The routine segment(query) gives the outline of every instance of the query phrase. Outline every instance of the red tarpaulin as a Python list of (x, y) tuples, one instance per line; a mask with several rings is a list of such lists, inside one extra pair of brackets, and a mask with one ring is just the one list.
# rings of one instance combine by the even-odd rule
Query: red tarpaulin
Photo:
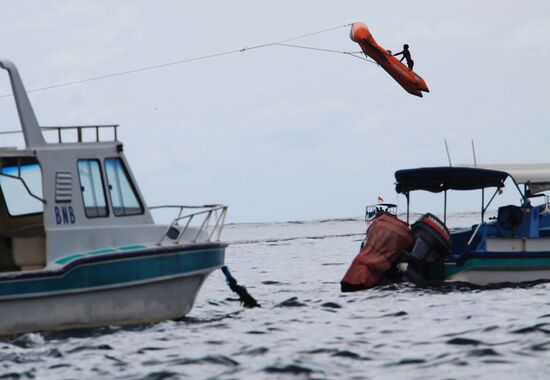
[(342, 287), (342, 291), (350, 291), (370, 288), (378, 284), (386, 271), (388, 271), (403, 251), (410, 250), (413, 244), (413, 237), (409, 225), (392, 215), (387, 214), (383, 214), (374, 219), (367, 231), (367, 238), (363, 247), (350, 266), (341, 282)]

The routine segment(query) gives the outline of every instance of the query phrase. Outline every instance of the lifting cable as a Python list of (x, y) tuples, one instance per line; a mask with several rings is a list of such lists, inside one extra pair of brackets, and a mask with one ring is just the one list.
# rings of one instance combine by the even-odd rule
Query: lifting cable
[[(28, 90), (27, 92), (36, 92), (94, 81), (146, 71), (176, 65), (199, 61), (233, 54), (241, 53), (257, 49), (273, 46), (278, 46), (290, 48), (297, 48), (317, 51), (347, 55), (373, 63), (376, 63), (362, 56), (360, 52), (350, 52), (335, 50), (299, 45), (287, 44), (290, 42), (301, 39), (351, 26), (351, 23), (346, 24), (324, 29), (318, 31), (300, 35), (282, 40), (231, 50), (185, 59), (154, 65), (99, 76), (41, 87)], [(8, 94), (0, 95), (0, 98), (10, 97), (14, 94)]]
[(313, 47), (301, 45), (297, 45), (281, 43), (277, 43), (273, 44), (276, 46), (280, 46), (284, 47), (304, 49), (325, 52), (334, 53), (347, 55), (372, 63), (376, 63), (375, 61), (368, 59), (367, 58), (363, 56), (363, 52), (351, 52), (343, 51), (328, 49)]

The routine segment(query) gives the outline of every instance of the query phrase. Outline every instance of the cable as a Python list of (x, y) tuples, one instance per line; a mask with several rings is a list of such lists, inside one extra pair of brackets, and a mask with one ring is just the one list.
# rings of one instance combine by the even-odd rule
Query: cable
[[(285, 43), (327, 32), (350, 26), (352, 23), (346, 24), (324, 29), (318, 31), (297, 36), (273, 42), (256, 45), (249, 47), (244, 47), (240, 49), (235, 49), (217, 53), (165, 63), (143, 67), (131, 70), (124, 71), (78, 80), (41, 87), (28, 90), (27, 92), (35, 92), (84, 83), (104, 79), (131, 74), (144, 71), (152, 70), (169, 66), (193, 62), (232, 54), (241, 53), (251, 50), (277, 45), (284, 46)], [(0, 95), (0, 98), (3, 98), (13, 96), (13, 94)], [(355, 55), (348, 53), (346, 53), (353, 56)]]
[[(235, 53), (240, 52), (245, 50), (241, 49), (239, 50), (235, 50), (229, 51), (203, 56), (182, 60), (161, 64), (149, 66), (144, 67), (136, 69), (119, 72), (80, 80), (68, 82), (27, 90), (27, 92), (36, 92), (55, 88), (73, 85), (93, 81), (136, 73), (138, 72), (150, 70), (180, 64), (207, 59)], [(6, 94), (0, 96), (0, 98), (8, 97), (14, 94)]]
[(362, 54), (362, 52), (351, 52), (341, 51), (329, 49), (319, 48), (300, 45), (287, 44), (281, 43), (277, 43), (273, 45), (285, 47), (296, 48), (311, 50), (325, 52), (341, 54), (347, 55), (372, 63), (377, 63), (374, 61), (366, 58), (356, 54)]

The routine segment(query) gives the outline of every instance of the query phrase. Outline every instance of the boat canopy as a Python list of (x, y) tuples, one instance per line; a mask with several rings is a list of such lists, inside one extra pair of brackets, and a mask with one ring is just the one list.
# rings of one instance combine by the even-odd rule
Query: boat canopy
[(477, 168), (479, 168), (502, 171), (508, 173), (514, 180), (518, 184), (523, 184), (528, 185), (530, 194), (536, 194), (550, 189), (550, 164), (544, 163), (537, 164), (498, 164), (478, 165)]
[(481, 189), (491, 187), (503, 187), (505, 179), (508, 177), (508, 172), (486, 168), (456, 167), (427, 167), (425, 168), (407, 169), (395, 171), (396, 185), (396, 191), (399, 193), (406, 193), (417, 190), (424, 190), (436, 193), (451, 190), (470, 190)]

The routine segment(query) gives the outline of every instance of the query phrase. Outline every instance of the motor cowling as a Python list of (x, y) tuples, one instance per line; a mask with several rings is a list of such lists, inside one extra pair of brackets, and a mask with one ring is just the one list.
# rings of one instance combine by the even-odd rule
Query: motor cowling
[(412, 251), (407, 254), (407, 259), (408, 265), (405, 273), (409, 280), (417, 284), (425, 285), (435, 281), (439, 281), (443, 279), (443, 264), (446, 258), (451, 254), (452, 246), (450, 234), (444, 223), (431, 213), (428, 213), (421, 216), (411, 227), (412, 233), (415, 241)]

